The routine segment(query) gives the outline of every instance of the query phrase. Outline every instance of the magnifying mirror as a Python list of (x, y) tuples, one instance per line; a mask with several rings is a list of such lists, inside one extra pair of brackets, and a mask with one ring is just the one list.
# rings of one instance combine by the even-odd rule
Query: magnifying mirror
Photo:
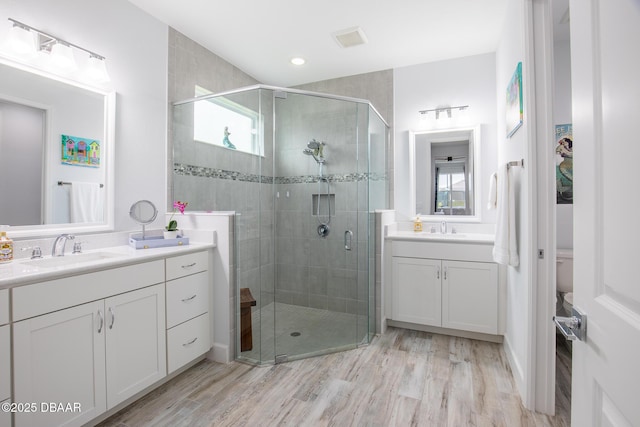
[(145, 226), (153, 222), (157, 218), (158, 211), (154, 204), (148, 200), (141, 200), (136, 202), (131, 206), (129, 214), (132, 219), (138, 223), (142, 225), (142, 240), (145, 240)]

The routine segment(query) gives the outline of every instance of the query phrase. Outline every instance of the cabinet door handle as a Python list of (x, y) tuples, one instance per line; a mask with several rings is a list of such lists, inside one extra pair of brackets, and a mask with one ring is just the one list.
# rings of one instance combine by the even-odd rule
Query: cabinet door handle
[(181, 268), (185, 269), (193, 267), (198, 263), (194, 262), (193, 263), (186, 265), (182, 265)]
[(181, 344), (185, 347), (190, 345), (196, 342), (197, 338), (196, 336), (194, 339), (186, 343)]
[(437, 267), (437, 273), (436, 275), (437, 279), (440, 279), (440, 267)]
[(104, 317), (101, 310), (100, 311), (99, 309), (97, 314), (99, 318), (99, 321), (98, 334), (100, 334), (104, 325)]
[(185, 302), (195, 299), (193, 298), (196, 298), (197, 294), (192, 295), (191, 297), (185, 298), (180, 301)]
[(447, 280), (447, 267), (444, 267), (444, 272), (443, 270), (444, 276), (444, 280)]
[(115, 321), (115, 314), (112, 308), (113, 307), (109, 307), (109, 312), (111, 316), (111, 322), (109, 326), (109, 329), (112, 329), (114, 325)]

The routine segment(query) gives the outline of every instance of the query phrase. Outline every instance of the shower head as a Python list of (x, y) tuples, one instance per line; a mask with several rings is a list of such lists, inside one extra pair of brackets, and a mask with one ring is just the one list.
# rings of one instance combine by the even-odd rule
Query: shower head
[(309, 142), (308, 141), (307, 147), (312, 150), (316, 150), (320, 148), (320, 142), (319, 142), (314, 139)]

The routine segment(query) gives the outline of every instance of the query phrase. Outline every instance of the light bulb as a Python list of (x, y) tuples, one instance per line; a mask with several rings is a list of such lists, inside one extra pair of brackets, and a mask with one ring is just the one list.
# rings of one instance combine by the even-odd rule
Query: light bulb
[(71, 47), (60, 42), (56, 42), (51, 48), (51, 65), (56, 68), (63, 71), (74, 71), (77, 67), (74, 57), (73, 52)]
[(36, 55), (35, 34), (28, 29), (22, 27), (15, 24), (10, 30), (7, 42), (7, 48), (12, 52), (23, 57), (32, 57)]
[(106, 66), (105, 60), (94, 55), (90, 55), (87, 64), (85, 71), (86, 76), (89, 80), (100, 83), (105, 83), (111, 81), (107, 71)]

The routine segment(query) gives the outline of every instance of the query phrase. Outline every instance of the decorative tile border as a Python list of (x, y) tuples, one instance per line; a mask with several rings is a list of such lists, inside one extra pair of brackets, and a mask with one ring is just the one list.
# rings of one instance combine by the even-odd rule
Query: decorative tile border
[[(175, 163), (174, 166), (174, 172), (176, 175), (191, 176), (248, 182), (274, 184), (292, 184), (313, 183), (318, 182), (319, 178), (317, 175), (288, 176), (284, 177), (275, 177), (237, 172), (220, 169)], [(350, 173), (346, 174), (336, 174), (326, 175), (325, 178), (330, 182), (350, 182), (373, 181), (382, 181), (387, 179), (386, 173)]]

